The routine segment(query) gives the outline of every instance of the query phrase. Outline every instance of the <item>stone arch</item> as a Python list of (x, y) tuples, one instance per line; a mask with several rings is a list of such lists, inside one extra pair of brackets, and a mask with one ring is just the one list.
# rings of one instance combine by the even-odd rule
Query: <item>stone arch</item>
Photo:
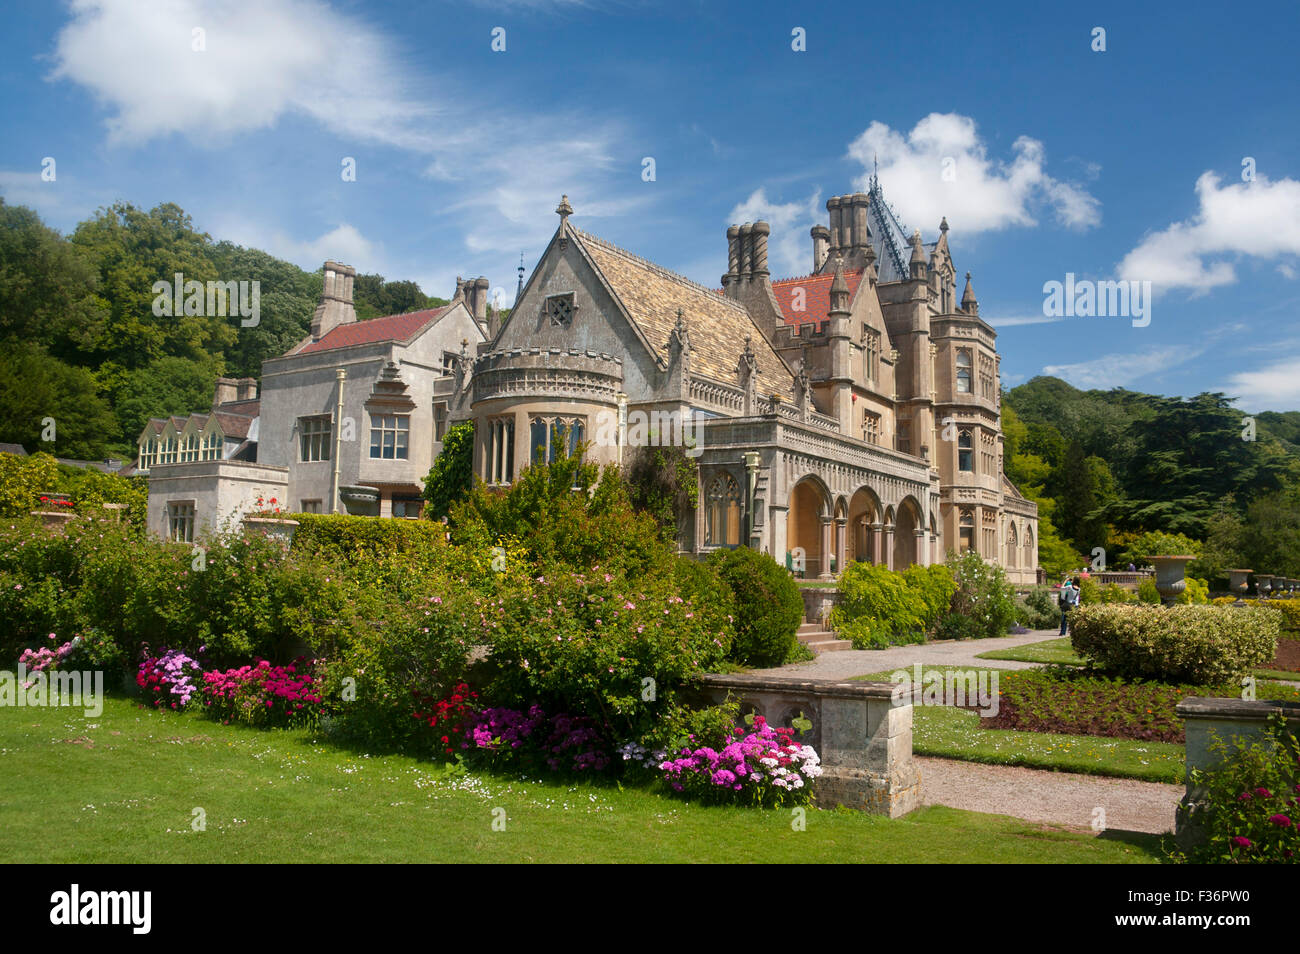
[(1037, 566), (1037, 554), (1033, 526), (1027, 523), (1025, 529), (1024, 539), (1025, 557), (1025, 566), (1031, 570), (1035, 570)]
[(1006, 564), (1008, 568), (1016, 568), (1018, 565), (1018, 558), (1019, 540), (1015, 521), (1011, 520), (1008, 524), (1006, 546)]
[(848, 519), (848, 559), (867, 562), (879, 563), (885, 559), (881, 548), (882, 531), (875, 525), (883, 525), (884, 512), (878, 496), (870, 487), (864, 485), (854, 492), (849, 502)]
[[(819, 714), (811, 699), (783, 702), (773, 713), (774, 718), (768, 721), (775, 728), (795, 728), (794, 740), (800, 744), (809, 744), (819, 749), (820, 741), (820, 723)], [(807, 728), (798, 728), (792, 724), (801, 717), (813, 724)]]
[(921, 549), (921, 542), (925, 539), (916, 532), (923, 528), (921, 507), (912, 496), (906, 496), (898, 505), (893, 521), (894, 527), (891, 569), (902, 570), (913, 564), (924, 564), (924, 554)]
[(831, 537), (833, 510), (832, 498), (825, 484), (814, 475), (807, 475), (795, 483), (790, 493), (787, 530), (787, 536), (790, 553), (788, 564), (792, 570), (798, 571), (797, 551), (802, 550), (804, 577), (829, 576), (833, 543)]

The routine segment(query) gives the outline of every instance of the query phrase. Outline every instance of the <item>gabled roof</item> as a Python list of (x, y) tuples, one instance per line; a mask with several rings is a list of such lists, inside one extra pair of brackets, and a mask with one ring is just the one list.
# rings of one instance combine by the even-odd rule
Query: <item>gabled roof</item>
[(215, 411), (215, 416), (224, 438), (229, 440), (247, 438), (253, 421), (257, 418), (257, 414), (249, 415), (239, 415), (229, 414), (222, 411)]
[[(785, 279), (772, 282), (772, 289), (787, 324), (796, 326), (808, 322), (822, 322), (827, 320), (830, 304), (829, 295), (834, 276), (833, 272), (824, 274)], [(843, 272), (848, 286), (850, 303), (855, 300), (865, 269)], [(799, 312), (794, 309), (797, 287), (804, 290), (803, 302), (804, 310)]]
[(680, 308), (687, 325), (691, 348), (691, 372), (728, 384), (738, 384), (737, 368), (746, 337), (750, 338), (759, 371), (758, 394), (777, 392), (788, 399), (793, 396), (793, 376), (743, 306), (696, 283), (569, 225), (610, 289), (659, 356), (668, 360), (668, 345)]
[(336, 326), (318, 341), (310, 342), (290, 354), (297, 355), (375, 343), (396, 341), (408, 342), (428, 325), (435, 321), (454, 306), (450, 304), (436, 308), (348, 323)]

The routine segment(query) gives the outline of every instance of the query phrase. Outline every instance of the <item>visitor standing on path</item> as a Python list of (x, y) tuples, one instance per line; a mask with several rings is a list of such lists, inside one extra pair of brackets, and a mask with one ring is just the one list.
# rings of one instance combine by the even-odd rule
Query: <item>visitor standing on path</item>
[(1080, 580), (1076, 577), (1073, 581), (1067, 580), (1063, 586), (1058, 598), (1061, 611), (1061, 623), (1059, 636), (1063, 637), (1067, 635), (1068, 613), (1073, 609), (1078, 606), (1081, 589)]

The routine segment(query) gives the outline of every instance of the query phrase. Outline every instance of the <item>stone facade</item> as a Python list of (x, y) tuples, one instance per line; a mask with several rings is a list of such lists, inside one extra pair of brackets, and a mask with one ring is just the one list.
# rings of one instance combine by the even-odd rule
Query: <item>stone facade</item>
[(601, 463), (619, 462), (642, 446), (683, 445), (699, 465), (700, 493), (693, 521), (680, 528), (679, 549), (696, 554), (743, 543), (762, 549), (803, 575), (830, 578), (852, 560), (870, 560), (896, 568), (941, 562), (948, 550), (969, 549), (1004, 566), (1014, 583), (1034, 583), (1037, 560), (1037, 510), (1003, 475), (999, 372), (994, 329), (981, 318), (969, 274), (959, 303), (945, 219), (936, 242), (926, 247), (918, 233), (906, 238), (875, 183), (871, 191), (829, 200), (830, 225), (812, 228), (814, 272), (801, 278), (772, 281), (767, 265), (768, 224), (748, 223), (727, 229), (728, 267), (720, 291), (705, 288), (575, 227), (567, 196), (557, 209), (559, 227), (503, 326), (481, 344), (450, 397), (451, 417), (476, 422), (475, 472), (488, 484), (505, 485), (537, 454), (545, 454), (556, 428), (592, 443), (589, 453)]
[(489, 328), (486, 278), (458, 283), (455, 296), (447, 306), (358, 322), (351, 289), (356, 270), (335, 262), (326, 262), (322, 297), (311, 322), (311, 335), (283, 356), (263, 362), (261, 396), (253, 379), (218, 381), (212, 413), (150, 421), (141, 436), (138, 470), (150, 476), (149, 527), (157, 534), (182, 538), (239, 525), (241, 517), (260, 506), (267, 510), (350, 513), (417, 518), (422, 508), (423, 479), (439, 451), (449, 420), (448, 394), (461, 385), (471, 350), (486, 338)]

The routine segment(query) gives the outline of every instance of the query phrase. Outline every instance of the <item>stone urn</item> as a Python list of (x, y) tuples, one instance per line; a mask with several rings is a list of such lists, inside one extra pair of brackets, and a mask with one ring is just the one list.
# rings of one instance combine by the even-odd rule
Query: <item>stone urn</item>
[(1248, 569), (1229, 569), (1229, 589), (1237, 598), (1234, 605), (1244, 605), (1244, 597), (1248, 590), (1248, 577), (1252, 570)]
[(1186, 589), (1185, 572), (1186, 564), (1197, 558), (1193, 555), (1164, 555), (1149, 557), (1155, 569), (1155, 585), (1165, 606), (1173, 605), (1178, 596)]
[(1265, 599), (1272, 590), (1272, 583), (1273, 577), (1270, 575), (1256, 574), (1256, 594), (1258, 599)]

